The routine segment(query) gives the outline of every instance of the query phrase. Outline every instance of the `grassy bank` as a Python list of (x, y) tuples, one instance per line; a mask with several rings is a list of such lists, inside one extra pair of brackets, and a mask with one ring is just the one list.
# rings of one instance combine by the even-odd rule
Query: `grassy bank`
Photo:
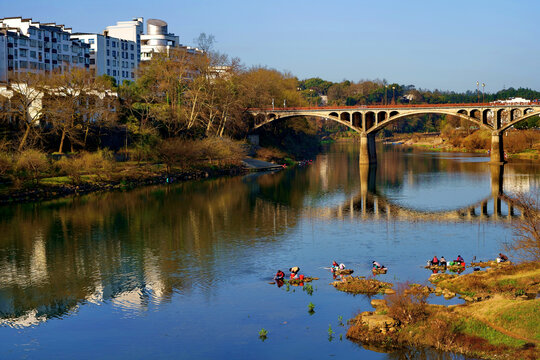
[(387, 295), (383, 304), (377, 302), (375, 312), (363, 312), (351, 320), (347, 335), (352, 340), (376, 346), (388, 350), (394, 348), (410, 346), (434, 348), (486, 359), (538, 359), (540, 355), (540, 299), (535, 298), (540, 289), (540, 264), (536, 262), (495, 268), (460, 276), (436, 276), (429, 280), (436, 284), (438, 291), (452, 291), (470, 300), (462, 305), (444, 306), (427, 304), (427, 297), (431, 291), (426, 291), (426, 287), (404, 285), (400, 286), (395, 294)]
[(241, 161), (246, 156), (243, 143), (223, 138), (207, 138), (202, 140), (191, 140), (173, 139), (164, 141), (156, 145), (152, 152), (142, 154), (133, 148), (127, 153), (117, 154), (104, 150), (59, 156), (49, 155), (41, 151), (32, 149), (16, 153), (0, 152), (0, 204), (46, 200), (72, 195), (84, 194), (99, 191), (121, 190), (140, 186), (237, 174), (245, 171)]
[[(448, 130), (440, 134), (424, 134), (420, 133), (410, 134), (395, 134), (390, 138), (386, 138), (385, 141), (392, 142), (397, 142), (431, 151), (467, 152), (472, 153), (487, 153), (491, 146), (491, 135), (489, 131), (479, 130), (469, 133), (463, 131), (453, 130)], [(535, 160), (540, 159), (540, 132), (535, 130), (521, 130), (519, 131), (508, 131), (503, 139), (505, 150), (509, 158)]]

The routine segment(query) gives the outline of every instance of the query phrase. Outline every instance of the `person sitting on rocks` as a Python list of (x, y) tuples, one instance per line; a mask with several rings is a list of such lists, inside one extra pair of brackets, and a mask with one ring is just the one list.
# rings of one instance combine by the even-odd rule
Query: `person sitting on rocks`
[(274, 280), (279, 281), (279, 280), (283, 280), (285, 276), (285, 273), (280, 270), (278, 270), (274, 278)]
[(456, 263), (463, 264), (465, 263), (464, 259), (460, 256), (462, 255), (458, 255), (458, 256), (455, 261)]
[(385, 267), (379, 263), (375, 261), (372, 262), (373, 269), (381, 269)]
[(447, 262), (445, 258), (443, 257), (445, 256), (441, 256), (439, 260), (439, 262), (440, 266), (444, 266), (446, 269), (447, 265)]
[(331, 269), (331, 272), (334, 273), (339, 269), (339, 266), (337, 262), (335, 261), (333, 261)]
[(508, 261), (508, 257), (505, 255), (501, 253), (499, 253), (499, 257), (497, 258), (497, 262), (500, 263), (500, 262), (504, 262)]
[(438, 266), (440, 265), (439, 260), (436, 256), (435, 254), (433, 258), (431, 261), (431, 265), (434, 266)]
[(293, 266), (295, 267), (289, 268), (289, 270), (291, 274), (290, 273), (290, 278), (293, 279), (297, 278), (298, 273), (300, 269), (298, 266)]
[(345, 270), (346, 268), (345, 264), (343, 263), (342, 262), (339, 266), (340, 271), (341, 270)]

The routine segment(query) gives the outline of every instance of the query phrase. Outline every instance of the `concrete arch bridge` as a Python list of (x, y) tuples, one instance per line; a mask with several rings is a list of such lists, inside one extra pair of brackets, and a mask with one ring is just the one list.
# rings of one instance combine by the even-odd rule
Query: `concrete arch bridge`
[(491, 131), (491, 163), (498, 164), (504, 163), (504, 150), (502, 134), (507, 129), (533, 116), (540, 114), (540, 104), (531, 103), (505, 104), (476, 103), (472, 104), (418, 104), (378, 106), (320, 107), (278, 108), (272, 109), (248, 109), (248, 113), (254, 116), (255, 120), (253, 128), (256, 129), (277, 120), (298, 117), (319, 117), (335, 121), (350, 128), (360, 134), (360, 164), (376, 164), (375, 136), (378, 131), (399, 120), (415, 115), (433, 114), (450, 115), (469, 121), (479, 127)]

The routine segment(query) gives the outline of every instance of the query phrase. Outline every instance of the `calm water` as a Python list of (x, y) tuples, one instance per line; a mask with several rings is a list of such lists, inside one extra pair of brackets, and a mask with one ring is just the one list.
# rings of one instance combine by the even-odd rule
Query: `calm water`
[[(329, 285), (332, 279), (327, 268), (333, 260), (347, 264), (359, 275), (369, 275), (371, 260), (377, 260), (391, 269), (381, 279), (393, 282), (410, 281), (425, 283), (430, 273), (421, 266), (433, 255), (455, 258), (460, 253), (466, 260), (494, 258), (511, 237), (510, 214), (520, 214), (498, 198), (496, 194), (535, 190), (540, 183), (540, 166), (528, 164), (507, 164), (502, 171), (487, 164), (487, 158), (472, 155), (417, 152), (394, 147), (379, 150), (378, 168), (359, 167), (356, 145), (333, 145), (310, 166), (280, 172), (140, 189), (124, 193), (108, 193), (35, 205), (0, 207), (0, 358), (59, 359), (121, 359), (125, 358), (234, 359), (331, 358), (341, 356), (366, 359), (431, 358), (446, 358), (450, 355), (417, 352), (385, 354), (345, 340), (345, 327), (338, 325), (340, 315), (344, 322), (360, 311), (371, 310), (369, 296), (342, 294)], [(278, 268), (284, 270), (298, 264), (302, 273), (318, 277), (311, 296), (300, 288), (279, 288), (268, 283)], [(268, 330), (268, 339), (263, 342), (257, 336), (262, 327)], [(315, 314), (308, 314), (308, 303), (315, 304)], [(336, 334), (329, 338), (329, 325)]]

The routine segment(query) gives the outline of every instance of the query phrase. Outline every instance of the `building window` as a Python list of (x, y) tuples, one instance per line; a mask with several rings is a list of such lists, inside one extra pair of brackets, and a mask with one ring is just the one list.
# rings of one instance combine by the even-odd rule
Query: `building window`
[(134, 55), (132, 52), (131, 56), (131, 60), (134, 60)]
[(111, 73), (110, 69), (107, 69), (107, 75), (109, 75), (110, 77)]
[(116, 43), (114, 40), (112, 43), (112, 47), (115, 48), (116, 48)]
[(89, 39), (88, 43), (90, 44), (94, 44), (95, 42), (95, 40), (93, 39)]
[(25, 49), (20, 49), (20, 56), (23, 57), (27, 57), (27, 50)]
[(110, 59), (107, 59), (106, 63), (108, 67), (109, 65), (110, 67)]
[(117, 71), (115, 70), (113, 70), (113, 76), (116, 76)]
[(30, 58), (36, 59), (37, 57), (37, 52), (35, 51), (30, 51)]
[(25, 69), (29, 66), (28, 65), (27, 61), (20, 61), (20, 67), (21, 69)]
[(106, 51), (106, 55), (109, 56), (110, 56), (110, 50), (107, 49)]
[(134, 46), (132, 43), (130, 46), (131, 51), (134, 51)]

